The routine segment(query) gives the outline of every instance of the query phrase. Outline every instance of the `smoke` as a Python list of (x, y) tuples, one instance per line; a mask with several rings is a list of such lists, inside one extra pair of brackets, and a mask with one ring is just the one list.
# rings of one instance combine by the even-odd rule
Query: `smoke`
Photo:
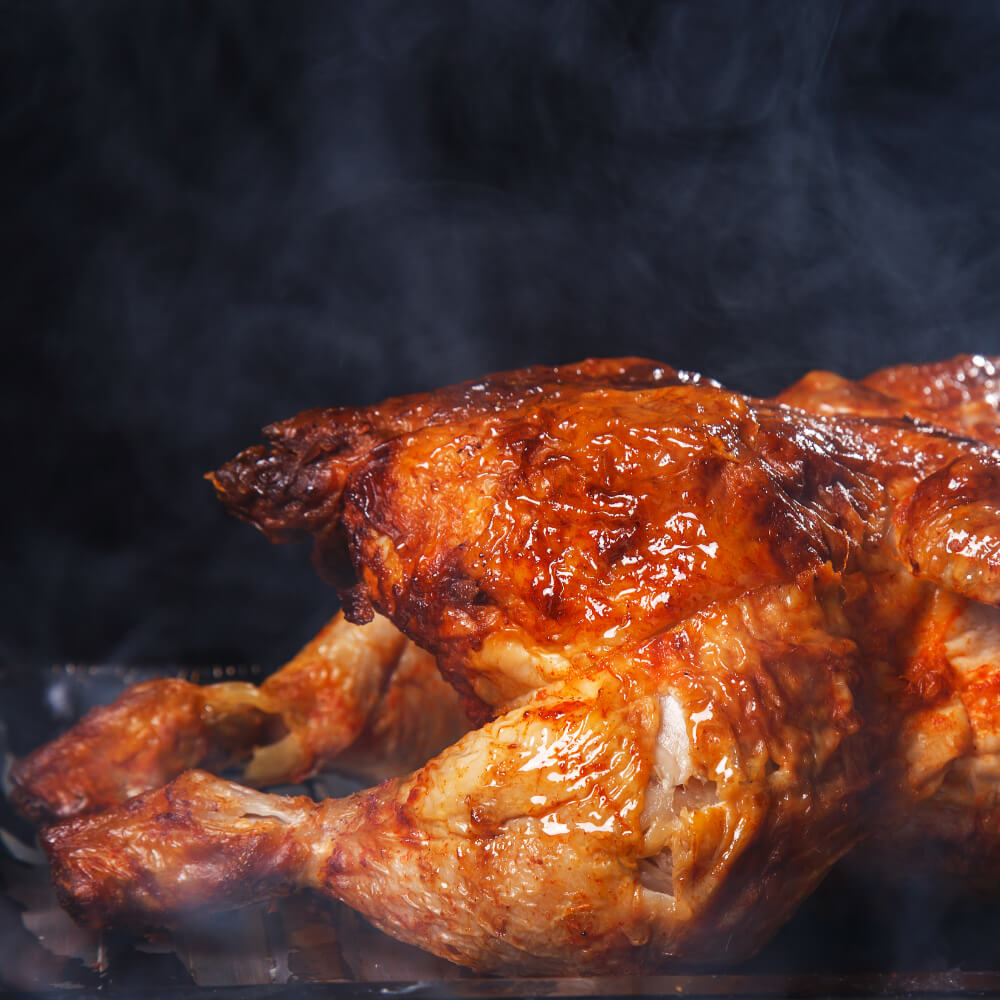
[(614, 353), (647, 354), (765, 395), (817, 365), (855, 374), (895, 361), (997, 349), (999, 107), (1000, 14), (992, 6), (933, 3), (441, 3), (31, 2), (0, 3), (3, 303), (10, 350), (2, 406), (8, 486), (4, 492), (3, 653), (10, 660), (281, 661), (319, 625), (333, 604), (300, 551), (273, 550), (218, 512), (201, 475), (257, 439), (259, 426), (314, 404), (366, 402), (511, 366)]

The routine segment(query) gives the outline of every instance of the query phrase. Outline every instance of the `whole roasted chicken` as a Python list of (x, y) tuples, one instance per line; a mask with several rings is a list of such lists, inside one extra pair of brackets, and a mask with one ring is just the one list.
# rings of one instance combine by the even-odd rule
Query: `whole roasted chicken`
[[(984, 876), (1000, 872), (1000, 816), (995, 791), (1000, 769), (1000, 468), (997, 372), (987, 358), (960, 358), (942, 365), (892, 369), (857, 384), (816, 373), (775, 400), (755, 400), (653, 362), (625, 359), (515, 372), (370, 408), (314, 410), (266, 430), (266, 444), (246, 451), (210, 477), (225, 505), (277, 542), (313, 536), (316, 566), (340, 589), (346, 619), (332, 627), (355, 656), (336, 669), (336, 644), (305, 653), (260, 690), (224, 687), (186, 695), (189, 714), (127, 780), (86, 781), (88, 793), (73, 801), (57, 763), (122, 731), (113, 706), (23, 761), (15, 777), (22, 806), (38, 817), (68, 818), (43, 835), (63, 903), (85, 923), (167, 924), (204, 905), (229, 906), (307, 886), (343, 899), (386, 931), (474, 969), (510, 972), (605, 972), (657, 967), (672, 959), (721, 961), (749, 954), (766, 940), (838, 859), (860, 842), (894, 833), (908, 844), (934, 844), (956, 871), (972, 861)], [(380, 707), (404, 653), (439, 670), (464, 701), (464, 717), (425, 680), (416, 685), (429, 722), (421, 749), (470, 729), (417, 770), (341, 801), (270, 796), (193, 770), (155, 788), (181, 766), (251, 756), (250, 780), (301, 774), (346, 752), (380, 718), (386, 735), (406, 721)], [(308, 710), (324, 689), (331, 705), (360, 690), (347, 716)]]

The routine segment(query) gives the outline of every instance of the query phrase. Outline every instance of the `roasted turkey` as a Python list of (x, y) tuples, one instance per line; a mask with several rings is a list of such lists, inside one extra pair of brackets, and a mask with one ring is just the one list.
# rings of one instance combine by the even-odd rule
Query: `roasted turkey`
[[(205, 905), (229, 906), (305, 886), (341, 898), (391, 933), (474, 969), (509, 972), (609, 972), (657, 967), (673, 959), (718, 961), (746, 956), (766, 940), (838, 859), (864, 840), (933, 843), (956, 869), (974, 864), (984, 879), (1000, 871), (1000, 816), (995, 793), (1000, 751), (1000, 468), (997, 369), (985, 358), (961, 358), (941, 365), (894, 368), (856, 384), (816, 373), (769, 402), (651, 362), (625, 359), (511, 373), (370, 408), (314, 410), (266, 430), (266, 444), (249, 449), (211, 476), (223, 503), (277, 542), (313, 536), (316, 566), (339, 588), (350, 627), (394, 637), (382, 616), (434, 658), (477, 726), (415, 772), (341, 801), (273, 797), (194, 771), (105, 812), (74, 817), (44, 832), (58, 890), (73, 915), (89, 923), (168, 924)], [(277, 698), (235, 743), (312, 767), (318, 757)], [(35, 772), (22, 768), (21, 801), (60, 801), (31, 789)], [(268, 720), (279, 719), (292, 751), (275, 751)]]

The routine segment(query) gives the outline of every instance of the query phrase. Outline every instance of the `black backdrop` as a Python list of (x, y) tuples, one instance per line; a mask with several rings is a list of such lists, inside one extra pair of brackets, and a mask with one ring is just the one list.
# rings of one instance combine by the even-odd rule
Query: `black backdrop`
[(0, 657), (11, 663), (122, 661), (148, 663), (279, 662), (332, 611), (334, 597), (312, 574), (304, 548), (277, 549), (220, 512), (202, 474), (258, 438), (259, 426), (312, 405), (364, 402), (524, 364), (633, 352), (709, 373), (735, 387), (765, 395), (817, 365), (856, 375), (884, 364), (1000, 348), (1000, 4), (815, 2), (637, 3), (181, 2), (3, 0), (0, 4), (0, 294), (3, 335), (3, 477)]

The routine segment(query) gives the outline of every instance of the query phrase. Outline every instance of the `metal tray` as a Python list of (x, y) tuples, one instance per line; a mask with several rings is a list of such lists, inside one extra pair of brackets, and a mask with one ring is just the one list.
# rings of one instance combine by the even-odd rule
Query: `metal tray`
[[(346, 907), (309, 894), (206, 918), (178, 933), (147, 937), (82, 931), (59, 909), (30, 826), (13, 813), (5, 799), (0, 802), (0, 990), (13, 996), (163, 995), (177, 1000), (214, 995), (278, 998), (295, 997), (445, 996), (457, 998), (667, 996), (681, 997), (888, 996), (1000, 995), (1000, 905), (948, 896), (942, 889), (918, 881), (874, 885), (871, 878), (844, 866), (836, 869), (784, 930), (753, 960), (729, 969), (673, 968), (667, 974), (640, 978), (484, 979), (382, 935)], [(8, 761), (57, 734), (95, 705), (110, 702), (125, 685), (156, 676), (181, 676), (200, 683), (224, 679), (260, 680), (261, 671), (251, 668), (184, 669), (66, 665), (43, 670), (0, 668), (0, 747)], [(357, 787), (340, 778), (323, 776), (304, 788), (313, 796), (340, 795)]]

